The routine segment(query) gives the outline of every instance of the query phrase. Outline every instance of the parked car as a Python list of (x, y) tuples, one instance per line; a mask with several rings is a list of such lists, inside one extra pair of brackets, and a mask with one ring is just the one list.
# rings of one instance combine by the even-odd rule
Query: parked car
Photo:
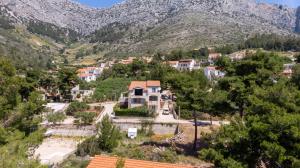
[(169, 115), (170, 113), (170, 112), (169, 108), (164, 108), (163, 111), (163, 115)]
[(170, 98), (166, 95), (163, 95), (161, 96), (162, 100), (168, 100)]

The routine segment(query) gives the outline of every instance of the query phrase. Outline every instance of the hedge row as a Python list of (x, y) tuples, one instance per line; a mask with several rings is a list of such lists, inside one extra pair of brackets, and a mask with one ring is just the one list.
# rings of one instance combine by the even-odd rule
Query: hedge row
[(143, 107), (132, 108), (128, 109), (121, 109), (120, 107), (116, 106), (114, 109), (115, 115), (118, 116), (128, 116), (143, 117), (148, 117), (150, 116), (147, 107), (143, 106)]

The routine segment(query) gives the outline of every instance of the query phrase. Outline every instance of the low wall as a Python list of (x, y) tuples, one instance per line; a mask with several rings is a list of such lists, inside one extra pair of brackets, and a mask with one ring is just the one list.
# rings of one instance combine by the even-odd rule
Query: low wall
[[(178, 124), (174, 124), (158, 123), (148, 123), (147, 125), (148, 127), (151, 126), (154, 133), (155, 134), (163, 135), (166, 134), (175, 134), (177, 130), (178, 126)], [(127, 132), (129, 128), (136, 128), (141, 129), (143, 127), (143, 123), (142, 122), (140, 123), (132, 122), (134, 123), (126, 122), (114, 122), (113, 121), (114, 125), (118, 126), (121, 130), (122, 131)]]

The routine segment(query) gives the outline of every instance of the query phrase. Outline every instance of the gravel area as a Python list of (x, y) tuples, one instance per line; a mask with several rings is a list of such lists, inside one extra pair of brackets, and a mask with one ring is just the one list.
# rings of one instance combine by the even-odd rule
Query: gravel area
[(77, 145), (80, 142), (73, 139), (67, 138), (48, 138), (43, 141), (43, 143), (35, 150), (34, 155), (34, 157), (40, 160), (42, 164), (49, 165), (55, 165), (60, 163), (70, 155), (74, 153), (76, 151)]

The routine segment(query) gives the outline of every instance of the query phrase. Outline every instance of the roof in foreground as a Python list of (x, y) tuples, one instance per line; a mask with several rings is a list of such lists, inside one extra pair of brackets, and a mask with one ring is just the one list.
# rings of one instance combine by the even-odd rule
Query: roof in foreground
[[(173, 164), (163, 163), (147, 161), (138, 160), (130, 159), (125, 159), (125, 163), (124, 168), (193, 168), (192, 166), (188, 166)], [(119, 158), (106, 156), (100, 155), (102, 156), (96, 156), (92, 159), (87, 168), (115, 168)]]

